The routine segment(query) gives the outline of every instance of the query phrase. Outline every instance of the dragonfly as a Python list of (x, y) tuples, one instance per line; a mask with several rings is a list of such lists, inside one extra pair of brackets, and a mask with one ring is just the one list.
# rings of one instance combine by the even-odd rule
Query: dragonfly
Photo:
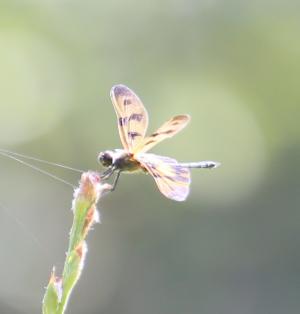
[(160, 192), (168, 198), (177, 201), (184, 201), (189, 194), (191, 179), (190, 169), (195, 168), (203, 168), (210, 169), (218, 167), (221, 163), (213, 161), (204, 161), (183, 163), (169, 157), (148, 153), (149, 150), (159, 143), (168, 138), (172, 137), (186, 127), (190, 120), (190, 116), (186, 114), (174, 116), (149, 136), (146, 135), (149, 120), (147, 111), (139, 97), (129, 88), (124, 85), (120, 84), (112, 87), (110, 94), (111, 98), (117, 117), (118, 131), (123, 148), (119, 149), (107, 150), (99, 153), (98, 160), (101, 165), (107, 168), (101, 175), (102, 179), (109, 179), (114, 173), (116, 174), (112, 189), (115, 189), (117, 183), (121, 173), (128, 173), (143, 172), (151, 175), (154, 179)]

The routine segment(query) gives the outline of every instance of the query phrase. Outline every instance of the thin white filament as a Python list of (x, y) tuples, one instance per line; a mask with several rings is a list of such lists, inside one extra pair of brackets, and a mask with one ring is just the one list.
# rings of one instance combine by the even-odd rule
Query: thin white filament
[(18, 158), (11, 155), (12, 154), (7, 153), (2, 150), (0, 150), (0, 155), (7, 157), (19, 162), (20, 163), (41, 173), (50, 177), (71, 187), (74, 189), (75, 187), (74, 185), (67, 181), (46, 171), (39, 168), (24, 161)]
[(24, 233), (32, 240), (41, 251), (46, 255), (43, 256), (47, 256), (47, 261), (51, 260), (50, 257), (50, 255), (46, 249), (45, 251), (45, 246), (43, 246), (36, 236), (29, 230), (23, 221), (16, 217), (8, 207), (2, 203), (0, 203), (0, 208), (6, 215), (8, 217), (21, 228)]
[(26, 159), (32, 160), (38, 162), (54, 166), (63, 168), (77, 172), (82, 173), (85, 171), (75, 168), (71, 167), (61, 164), (53, 162), (48, 161), (34, 157), (29, 156), (11, 151), (4, 149), (0, 149), (0, 154), (1, 152), (7, 155), (8, 155), (20, 157)]

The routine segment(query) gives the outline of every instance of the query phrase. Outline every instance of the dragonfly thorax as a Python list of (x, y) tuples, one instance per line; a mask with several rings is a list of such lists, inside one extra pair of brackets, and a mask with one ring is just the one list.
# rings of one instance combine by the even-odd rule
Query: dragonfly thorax
[(134, 159), (132, 154), (122, 149), (116, 149), (114, 150), (109, 150), (102, 152), (98, 155), (98, 161), (105, 167), (109, 167), (113, 166), (116, 169), (123, 171), (128, 171), (130, 172), (135, 171), (140, 169), (140, 163), (135, 159)]

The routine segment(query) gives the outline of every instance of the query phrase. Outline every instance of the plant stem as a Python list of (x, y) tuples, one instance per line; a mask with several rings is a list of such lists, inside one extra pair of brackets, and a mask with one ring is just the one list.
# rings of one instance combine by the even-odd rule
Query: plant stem
[(70, 233), (68, 250), (66, 256), (62, 277), (57, 277), (55, 274), (55, 270), (53, 269), (43, 300), (43, 314), (63, 314), (65, 311), (72, 291), (80, 276), (84, 266), (84, 262), (87, 251), (87, 247), (85, 239), (91, 227), (95, 222), (99, 222), (99, 215), (96, 206), (99, 199), (111, 189), (111, 185), (101, 183), (99, 175), (94, 172), (87, 172), (82, 174), (79, 187), (74, 192), (74, 198), (72, 204), (72, 210), (74, 215), (73, 222)]

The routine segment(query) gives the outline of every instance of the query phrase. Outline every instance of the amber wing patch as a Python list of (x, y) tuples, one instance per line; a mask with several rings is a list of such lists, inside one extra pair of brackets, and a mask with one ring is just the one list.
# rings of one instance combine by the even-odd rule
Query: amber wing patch
[(178, 201), (184, 201), (189, 193), (189, 186), (191, 181), (190, 177), (190, 173), (189, 169), (185, 167), (180, 165), (176, 160), (168, 157), (151, 154), (146, 153), (146, 154), (141, 153), (137, 154), (136, 158), (147, 171), (155, 180), (160, 192), (168, 198)]
[(112, 102), (116, 112), (118, 120), (118, 126), (120, 138), (123, 146), (127, 151), (132, 152), (134, 148), (140, 144), (143, 140), (148, 126), (148, 114), (143, 104), (137, 95), (130, 89), (124, 85), (116, 85), (112, 87), (110, 95), (111, 95)]
[(190, 116), (188, 115), (179, 115), (172, 118), (166, 122), (155, 132), (149, 136), (143, 139), (138, 146), (134, 149), (134, 153), (145, 152), (146, 152), (156, 145), (160, 142), (168, 138), (172, 137), (186, 127), (190, 120)]

